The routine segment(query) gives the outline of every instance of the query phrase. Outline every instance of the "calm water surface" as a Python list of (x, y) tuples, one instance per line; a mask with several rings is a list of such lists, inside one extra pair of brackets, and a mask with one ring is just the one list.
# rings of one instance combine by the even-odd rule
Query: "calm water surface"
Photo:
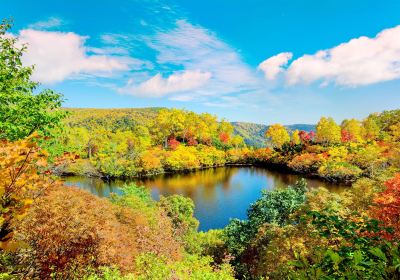
[[(225, 227), (231, 218), (238, 218), (242, 219), (246, 218), (246, 210), (250, 204), (260, 197), (263, 189), (270, 190), (276, 188), (283, 188), (290, 184), (294, 184), (302, 176), (254, 167), (220, 167), (222, 168), (207, 169), (185, 174), (162, 175), (144, 179), (139, 179), (128, 181), (117, 180), (107, 181), (98, 178), (78, 177), (69, 177), (65, 178), (66, 184), (77, 186), (101, 197), (108, 197), (111, 192), (120, 193), (120, 187), (129, 182), (133, 182), (150, 188), (153, 198), (158, 199), (160, 195), (180, 194), (192, 198), (195, 203), (195, 216), (200, 222), (200, 230), (205, 230)], [(309, 188), (325, 187), (336, 193), (346, 187), (332, 184), (315, 179), (307, 179)]]

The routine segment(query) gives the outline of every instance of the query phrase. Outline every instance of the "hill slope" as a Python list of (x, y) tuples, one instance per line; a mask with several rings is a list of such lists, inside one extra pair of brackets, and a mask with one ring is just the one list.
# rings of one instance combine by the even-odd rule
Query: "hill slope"
[[(267, 131), (269, 127), (268, 125), (252, 123), (242, 122), (231, 122), (234, 127), (234, 133), (243, 137), (247, 145), (252, 146), (258, 147), (262, 147), (266, 146), (265, 140), (266, 140), (265, 136), (265, 132)], [(315, 125), (307, 124), (295, 124), (291, 125), (287, 125), (285, 126), (289, 131), (293, 131), (297, 129), (307, 131), (315, 131)]]

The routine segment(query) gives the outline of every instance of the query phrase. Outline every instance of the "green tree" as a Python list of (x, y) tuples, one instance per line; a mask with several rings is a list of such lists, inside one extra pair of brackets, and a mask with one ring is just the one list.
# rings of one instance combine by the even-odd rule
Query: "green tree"
[(24, 138), (36, 131), (45, 136), (50, 136), (55, 128), (59, 127), (66, 111), (59, 111), (62, 101), (62, 96), (52, 90), (46, 89), (38, 93), (35, 92), (39, 84), (31, 80), (31, 75), (35, 67), (31, 66), (27, 67), (22, 65), (21, 57), (26, 50), (26, 46), (17, 47), (17, 38), (11, 36), (7, 36), (6, 32), (12, 27), (9, 21), (5, 20), (0, 24), (0, 139), (7, 139), (12, 141)]

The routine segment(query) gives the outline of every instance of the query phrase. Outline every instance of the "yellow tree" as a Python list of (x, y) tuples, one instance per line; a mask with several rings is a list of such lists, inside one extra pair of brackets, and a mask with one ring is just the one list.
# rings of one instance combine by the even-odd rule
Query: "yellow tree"
[(182, 132), (184, 128), (185, 115), (183, 110), (173, 109), (161, 109), (155, 119), (153, 126), (153, 133), (161, 141), (157, 141), (164, 143), (164, 147), (167, 147), (167, 142), (169, 137), (177, 134)]
[(359, 142), (362, 141), (364, 133), (364, 129), (360, 121), (359, 121), (355, 119), (351, 119), (349, 120), (344, 120), (341, 125), (342, 130), (347, 132), (350, 136), (350, 140), (355, 142)]
[(335, 121), (331, 118), (322, 117), (318, 123), (316, 129), (316, 138), (317, 142), (324, 143), (339, 143), (341, 140), (341, 129), (339, 125), (337, 125)]
[(21, 141), (12, 142), (8, 142), (4, 140), (0, 142), (0, 249), (5, 249), (13, 234), (14, 227), (18, 222), (27, 212), (27, 210), (35, 199), (43, 195), (46, 190), (56, 183), (44, 172), (39, 172), (40, 170), (44, 171), (47, 167), (46, 154), (39, 149), (33, 139), (37, 135), (32, 135), (29, 139)]
[(240, 147), (243, 147), (245, 145), (244, 141), (242, 137), (238, 135), (237, 135), (232, 138), (231, 143), (236, 149)]
[(296, 145), (301, 143), (301, 140), (299, 134), (299, 130), (295, 129), (297, 130), (293, 131), (291, 138), (291, 142), (294, 144), (296, 144)]
[(268, 137), (271, 141), (274, 146), (278, 148), (281, 148), (283, 144), (288, 142), (290, 141), (290, 137), (289, 134), (284, 126), (280, 124), (275, 124), (271, 126), (270, 126), (268, 130), (266, 132), (266, 137)]

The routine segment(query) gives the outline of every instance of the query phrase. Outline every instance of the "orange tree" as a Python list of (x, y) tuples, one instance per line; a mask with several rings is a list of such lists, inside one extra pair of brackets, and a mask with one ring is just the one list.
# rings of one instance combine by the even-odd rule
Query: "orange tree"
[[(17, 141), (12, 143), (5, 140), (0, 141), (0, 249), (7, 247), (8, 242), (12, 236), (16, 221), (20, 220), (26, 213), (26, 211), (35, 199), (41, 196), (49, 188), (56, 183), (48, 176), (46, 169), (47, 165), (46, 156), (35, 143), (35, 135), (25, 140)], [(40, 174), (39, 170), (45, 171)]]

